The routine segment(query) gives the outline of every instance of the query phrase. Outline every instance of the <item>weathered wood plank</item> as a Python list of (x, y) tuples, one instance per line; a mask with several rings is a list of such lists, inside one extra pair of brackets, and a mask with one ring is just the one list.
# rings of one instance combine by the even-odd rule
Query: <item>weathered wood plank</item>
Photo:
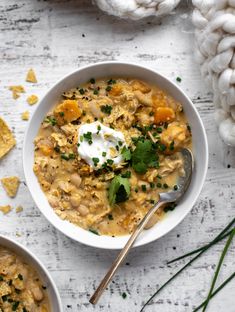
[[(166, 267), (166, 261), (211, 239), (234, 215), (235, 198), (234, 194), (235, 172), (231, 167), (235, 166), (234, 151), (224, 146), (219, 140), (213, 120), (213, 109), (212, 96), (200, 77), (199, 69), (193, 58), (193, 27), (190, 21), (190, 9), (185, 2), (177, 9), (176, 13), (161, 20), (153, 18), (138, 22), (123, 21), (105, 15), (87, 0), (50, 0), (46, 1), (14, 0), (0, 0), (0, 113), (14, 130), (17, 140), (17, 147), (0, 162), (0, 177), (17, 173), (21, 178), (20, 190), (16, 198), (11, 200), (6, 197), (0, 186), (0, 194), (1, 204), (24, 205), (24, 211), (18, 215), (13, 212), (6, 216), (0, 216), (0, 232), (14, 238), (28, 247), (45, 263), (58, 285), (65, 311), (116, 311), (128, 312), (139, 311), (141, 304), (153, 293), (157, 286), (161, 284), (185, 262)], [(27, 106), (24, 95), (15, 102), (7, 88), (11, 84), (25, 84), (28, 93), (35, 93), (42, 97), (46, 90), (62, 76), (82, 65), (103, 60), (116, 60), (131, 61), (150, 66), (173, 80), (178, 76), (182, 77), (181, 87), (189, 94), (200, 114), (207, 130), (210, 152), (209, 169), (206, 182), (200, 197), (191, 212), (179, 226), (166, 236), (151, 244), (131, 251), (127, 261), (128, 265), (122, 267), (97, 307), (88, 304), (89, 295), (96, 287), (117, 252), (102, 251), (77, 244), (56, 231), (41, 215), (32, 200), (24, 181), (21, 159), (23, 138), (27, 123), (20, 120), (20, 113), (26, 109), (33, 113), (34, 107)], [(145, 311), (183, 312), (190, 311), (205, 297), (222, 245), (220, 243), (184, 273), (155, 299), (154, 303)], [(234, 281), (213, 301), (208, 310), (215, 312), (223, 311), (234, 312), (234, 302), (233, 297), (235, 286)], [(234, 271), (235, 263), (234, 256), (230, 253), (221, 273), (220, 281), (225, 278)], [(40, 82), (34, 86), (29, 85), (24, 82), (26, 72), (29, 67), (34, 67)], [(121, 297), (122, 292), (127, 292), (126, 300)]]

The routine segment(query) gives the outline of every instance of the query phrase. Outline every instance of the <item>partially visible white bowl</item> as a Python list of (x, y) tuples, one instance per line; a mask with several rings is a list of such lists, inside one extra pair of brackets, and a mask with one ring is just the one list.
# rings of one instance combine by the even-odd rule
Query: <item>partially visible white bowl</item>
[(51, 310), (51, 312), (63, 312), (63, 310), (61, 300), (56, 286), (49, 273), (43, 264), (37, 259), (35, 255), (22, 245), (17, 242), (2, 235), (0, 235), (0, 246), (7, 248), (26, 261), (26, 263), (34, 268), (38, 273), (43, 283), (43, 284), (47, 286), (47, 292), (50, 304)]
[(60, 231), (69, 237), (84, 244), (95, 247), (109, 249), (121, 249), (127, 241), (128, 236), (117, 237), (101, 236), (96, 235), (59, 218), (50, 206), (43, 192), (33, 171), (34, 155), (34, 145), (33, 141), (37, 134), (41, 123), (47, 113), (59, 100), (63, 92), (79, 85), (87, 81), (92, 77), (96, 78), (105, 77), (132, 77), (146, 81), (158, 86), (167, 92), (182, 104), (192, 130), (193, 144), (193, 151), (195, 159), (195, 168), (190, 186), (184, 197), (175, 210), (169, 213), (165, 218), (150, 229), (142, 233), (136, 242), (135, 246), (140, 246), (153, 241), (161, 237), (167, 233), (180, 223), (189, 212), (196, 201), (201, 191), (206, 176), (208, 161), (208, 147), (206, 135), (202, 122), (199, 115), (192, 102), (182, 90), (174, 83), (154, 70), (135, 64), (116, 62), (103, 62), (83, 67), (71, 73), (63, 78), (52, 87), (41, 100), (36, 109), (31, 119), (24, 139), (23, 156), (23, 165), (27, 185), (35, 202), (48, 221), (56, 227)]

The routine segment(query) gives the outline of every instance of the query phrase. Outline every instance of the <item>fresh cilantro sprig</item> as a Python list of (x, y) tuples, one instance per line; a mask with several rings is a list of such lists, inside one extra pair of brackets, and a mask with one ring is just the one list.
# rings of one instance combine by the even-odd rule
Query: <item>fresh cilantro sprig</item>
[(108, 192), (108, 196), (110, 205), (112, 206), (116, 203), (124, 202), (125, 201), (129, 198), (130, 192), (130, 183), (128, 178), (124, 178), (120, 175), (116, 175), (111, 182)]
[(138, 142), (135, 149), (132, 154), (132, 166), (135, 171), (140, 174), (142, 174), (146, 173), (148, 168), (150, 167), (154, 167), (158, 168), (159, 164), (158, 160), (159, 160), (156, 150), (153, 146), (152, 142), (149, 140), (144, 140), (143, 142), (141, 141)]

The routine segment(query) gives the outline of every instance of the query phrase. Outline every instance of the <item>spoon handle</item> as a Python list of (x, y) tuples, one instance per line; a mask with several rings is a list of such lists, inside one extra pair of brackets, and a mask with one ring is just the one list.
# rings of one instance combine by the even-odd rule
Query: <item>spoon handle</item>
[(155, 206), (151, 208), (138, 225), (137, 227), (130, 237), (126, 244), (112, 264), (111, 268), (109, 270), (90, 299), (89, 302), (93, 304), (97, 303), (100, 297), (109, 283), (111, 279), (119, 267), (126, 257), (130, 249), (133, 245), (135, 241), (142, 231), (150, 219), (153, 215), (165, 202), (160, 200), (159, 200)]

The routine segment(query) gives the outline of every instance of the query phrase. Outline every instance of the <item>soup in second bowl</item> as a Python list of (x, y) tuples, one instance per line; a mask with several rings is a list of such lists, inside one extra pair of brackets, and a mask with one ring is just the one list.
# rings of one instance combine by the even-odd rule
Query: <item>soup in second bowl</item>
[(0, 245), (0, 311), (7, 312), (15, 311), (20, 312), (47, 312), (51, 311), (49, 301), (47, 294), (46, 287), (41, 280), (36, 270), (32, 266), (27, 263), (19, 256), (14, 253), (10, 250)]

